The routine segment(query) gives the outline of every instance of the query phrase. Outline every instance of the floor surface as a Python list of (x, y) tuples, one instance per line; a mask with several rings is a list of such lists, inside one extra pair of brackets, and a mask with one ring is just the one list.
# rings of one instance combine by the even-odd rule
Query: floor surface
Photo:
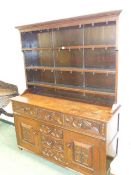
[[(15, 131), (15, 130), (14, 126), (1, 121), (0, 122), (0, 175), (80, 175), (80, 173), (78, 173), (69, 169), (67, 169), (45, 160), (42, 158), (30, 152), (24, 150), (20, 150), (17, 146)], [(108, 171), (107, 175), (111, 174)]]
[(42, 158), (34, 154), (24, 150), (21, 150), (17, 147), (16, 138), (14, 126), (8, 124), (1, 121), (0, 122), (0, 175), (80, 175), (80, 173), (75, 172), (71, 170), (61, 167), (50, 162), (45, 160)]

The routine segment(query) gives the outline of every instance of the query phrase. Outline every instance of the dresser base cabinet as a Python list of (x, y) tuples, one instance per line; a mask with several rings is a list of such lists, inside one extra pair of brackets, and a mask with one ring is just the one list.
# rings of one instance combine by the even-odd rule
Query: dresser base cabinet
[[(98, 173), (95, 172), (99, 172), (100, 175), (101, 173), (102, 175), (101, 168), (103, 168), (103, 172), (104, 172), (106, 160), (105, 161), (102, 157), (104, 154), (105, 160), (106, 158), (105, 151), (105, 146), (102, 141), (99, 140), (92, 137), (90, 137), (76, 133), (68, 131), (66, 131), (65, 134), (65, 149), (67, 156), (67, 160), (69, 167), (73, 169), (75, 166), (75, 170), (82, 172), (84, 174), (98, 174)], [(103, 163), (102, 167), (100, 168), (101, 164), (102, 161)]]
[(27, 149), (38, 154), (40, 153), (40, 135), (38, 131), (39, 130), (39, 126), (38, 122), (37, 122), (33, 120), (29, 120), (31, 119), (21, 116), (23, 115), (17, 115), (17, 113), (14, 117), (15, 121), (15, 125), (17, 137), (17, 141), (19, 146), (23, 148)]
[[(66, 100), (58, 98), (43, 96), (27, 93), (26, 93), (21, 96), (12, 98), (17, 140), (19, 147), (33, 152), (39, 155), (48, 160), (63, 166), (68, 167), (84, 174), (85, 175), (106, 175), (106, 159), (108, 151), (113, 143), (117, 136), (118, 130), (119, 107), (117, 106), (113, 112), (110, 107), (105, 107), (93, 105), (81, 102)], [(110, 136), (108, 135), (111, 128), (113, 129)], [(95, 112), (96, 108), (98, 113)]]

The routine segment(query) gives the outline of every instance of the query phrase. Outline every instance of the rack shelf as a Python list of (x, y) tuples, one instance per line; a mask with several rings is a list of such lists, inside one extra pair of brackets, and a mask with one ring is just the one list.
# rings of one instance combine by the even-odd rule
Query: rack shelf
[[(40, 30), (35, 28), (31, 31), (26, 31), (22, 29), (21, 36), (22, 45), (22, 49), (25, 61), (25, 68), (27, 83), (27, 87), (34, 88), (33, 86), (41, 86), (36, 89), (35, 93), (43, 92), (43, 95), (47, 93), (52, 93), (52, 95), (60, 95), (64, 97), (70, 97), (68, 94), (79, 100), (83, 99), (78, 94), (82, 93), (89, 94), (84, 97), (85, 101), (93, 103), (97, 101), (101, 105), (109, 105), (113, 104), (117, 97), (117, 72), (118, 74), (117, 65), (117, 53), (118, 49), (117, 44), (117, 34), (116, 32), (117, 20), (106, 18), (107, 19), (101, 18), (101, 20), (96, 21), (92, 21), (83, 20), (79, 23), (75, 24), (71, 22), (71, 25), (59, 26), (55, 26), (51, 28), (52, 24), (51, 23), (47, 29), (45, 25)], [(52, 89), (57, 89), (61, 92), (57, 92)]]
[(58, 47), (52, 48), (54, 47), (50, 48), (37, 48), (39, 47), (35, 48), (22, 48), (22, 51), (32, 51), (47, 50), (54, 50), (52, 49), (57, 50), (61, 50), (68, 49), (66, 50), (75, 49), (81, 49), (88, 48), (86, 49), (90, 48), (88, 49), (94, 49), (92, 50), (99, 48), (106, 48), (104, 49), (112, 48), (116, 48), (116, 45), (88, 45), (80, 46), (82, 45), (78, 46), (64, 46)]
[[(86, 89), (82, 88), (77, 88), (73, 86), (68, 86), (56, 84), (50, 83), (33, 82), (27, 82), (27, 85), (33, 86), (37, 86), (50, 88), (54, 88), (63, 90), (68, 91), (80, 92), (84, 92), (89, 94), (93, 94), (91, 93), (98, 95), (112, 96), (113, 98), (115, 95), (115, 93), (107, 91), (105, 91), (105, 92), (101, 90), (100, 91), (99, 87), (98, 90), (96, 90), (97, 88), (91, 88), (87, 89), (86, 87)], [(95, 90), (94, 90), (92, 89), (96, 89)]]
[(101, 73), (114, 74), (116, 73), (115, 69), (92, 69), (88, 68), (90, 69), (86, 68), (81, 68), (67, 67), (55, 67), (41, 66), (28, 66), (27, 65), (26, 70), (39, 70), (46, 71), (44, 70), (57, 71), (62, 71), (77, 72), (82, 72), (80, 73), (85, 72)]

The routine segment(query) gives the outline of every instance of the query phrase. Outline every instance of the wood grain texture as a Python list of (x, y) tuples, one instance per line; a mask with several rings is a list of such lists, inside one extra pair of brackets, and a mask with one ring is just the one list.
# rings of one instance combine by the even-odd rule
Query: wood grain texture
[[(22, 96), (18, 96), (11, 99), (14, 101), (15, 101), (23, 103), (32, 105), (36, 105), (37, 103), (37, 106), (43, 108), (54, 111), (63, 113), (63, 110), (65, 114), (67, 114), (74, 115), (86, 118), (90, 118), (99, 121), (106, 121), (110, 120), (111, 117), (113, 112), (111, 107), (100, 106), (86, 103), (73, 101), (64, 99), (51, 97), (38, 95), (29, 93), (27, 93)], [(115, 110), (114, 108), (113, 110)]]
[(118, 19), (121, 10), (107, 12), (83, 16), (34, 24), (21, 26), (17, 27), (21, 34), (22, 49), (24, 56), (27, 89), (22, 95), (12, 98), (13, 109), (14, 113), (17, 141), (19, 147), (33, 152), (52, 162), (75, 170), (86, 175), (105, 175), (107, 162), (106, 159), (108, 153), (109, 156), (112, 145), (116, 144), (113, 156), (117, 155), (120, 111), (120, 106), (117, 102), (118, 61)]
[(108, 147), (110, 148), (111, 144), (113, 144), (113, 140), (118, 131), (115, 129), (112, 130), (111, 137), (108, 137), (110, 126), (114, 124), (117, 125), (118, 110), (119, 110), (117, 105), (112, 111), (110, 107), (98, 106), (85, 103), (44, 96), (37, 95), (28, 93), (24, 93), (24, 94), (18, 97), (14, 97), (12, 100), (15, 119), (15, 124), (16, 130), (17, 140), (19, 147), (24, 148), (37, 154), (42, 156), (47, 159), (58, 164), (66, 166), (76, 170), (86, 175), (93, 175), (95, 172), (95, 175), (105, 175), (106, 169), (106, 154)]
[(80, 17), (82, 16), (77, 17), (64, 19), (51, 21), (40, 23), (28, 25), (21, 26), (15, 27), (18, 29), (22, 32), (32, 31), (46, 29), (54, 28), (65, 27), (70, 25), (72, 26), (80, 24), (81, 26), (81, 24), (85, 24), (97, 22), (114, 20), (115, 21), (121, 12), (121, 10), (117, 10), (119, 11), (113, 11), (101, 13), (89, 15), (87, 15)]

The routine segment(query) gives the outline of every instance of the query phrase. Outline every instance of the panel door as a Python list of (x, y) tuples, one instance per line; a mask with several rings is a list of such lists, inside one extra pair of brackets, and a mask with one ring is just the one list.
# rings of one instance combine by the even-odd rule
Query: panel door
[(72, 132), (66, 131), (64, 136), (65, 144), (66, 161), (68, 162), (68, 166), (86, 175), (104, 175), (106, 174), (106, 170), (105, 166), (106, 160), (105, 149), (104, 145), (102, 145), (100, 141), (94, 138), (86, 136)]
[(37, 121), (30, 119), (22, 117), (24, 116), (19, 115), (15, 115), (15, 123), (17, 139), (18, 145), (21, 147), (29, 150), (39, 154), (40, 150), (40, 141), (39, 124), (37, 122)]

